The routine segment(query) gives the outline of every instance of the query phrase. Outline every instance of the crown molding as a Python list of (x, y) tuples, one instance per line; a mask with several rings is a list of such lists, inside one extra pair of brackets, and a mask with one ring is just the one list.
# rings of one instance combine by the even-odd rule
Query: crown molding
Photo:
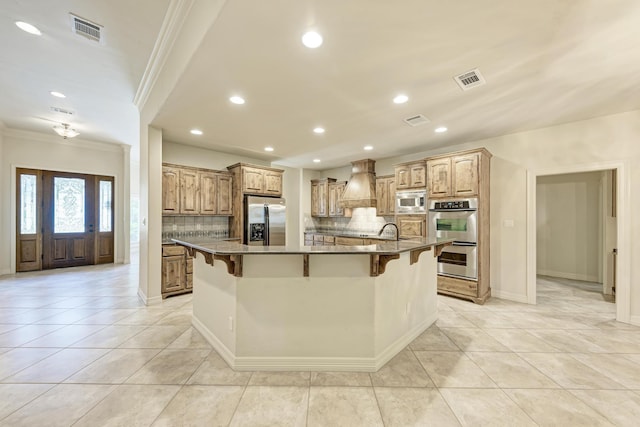
[(0, 133), (5, 137), (13, 138), (32, 141), (51, 144), (51, 143), (66, 146), (71, 146), (79, 148), (111, 152), (122, 152), (125, 148), (123, 147), (129, 147), (129, 151), (131, 146), (125, 144), (111, 143), (97, 141), (79, 138), (65, 139), (57, 135), (47, 134), (25, 130), (2, 127), (0, 127)]
[(195, 0), (171, 0), (168, 8), (157, 39), (146, 68), (135, 95), (133, 101), (139, 111), (142, 111), (155, 84), (159, 75), (163, 68), (183, 25)]

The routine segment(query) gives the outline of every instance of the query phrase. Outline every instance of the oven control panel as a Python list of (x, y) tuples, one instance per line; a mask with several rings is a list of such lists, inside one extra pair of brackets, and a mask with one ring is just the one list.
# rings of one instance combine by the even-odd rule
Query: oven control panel
[(460, 200), (458, 201), (451, 201), (435, 202), (433, 208), (439, 210), (452, 210), (471, 209), (470, 205), (469, 200)]

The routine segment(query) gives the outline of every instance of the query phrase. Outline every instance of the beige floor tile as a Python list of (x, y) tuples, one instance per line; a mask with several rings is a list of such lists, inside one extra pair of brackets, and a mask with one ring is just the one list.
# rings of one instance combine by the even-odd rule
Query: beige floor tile
[(30, 324), (38, 321), (45, 318), (58, 314), (63, 313), (69, 309), (45, 308), (32, 308), (21, 311), (5, 318), (3, 323), (24, 324)]
[(371, 387), (372, 385), (371, 379), (369, 373), (359, 372), (311, 372), (311, 386), (340, 386), (363, 387)]
[(269, 426), (306, 426), (309, 395), (309, 387), (289, 387), (247, 386), (229, 425), (235, 427), (246, 426), (250, 427)]
[(535, 422), (542, 426), (612, 426), (605, 418), (585, 404), (566, 390), (515, 390), (504, 390)]
[(159, 320), (155, 325), (161, 326), (163, 325), (178, 326), (183, 327), (183, 331), (192, 325), (192, 310), (179, 310), (171, 313)]
[(0, 384), (0, 420), (1, 420), (10, 414), (36, 398), (50, 389), (55, 386), (52, 384)]
[(228, 426), (245, 388), (241, 386), (183, 386), (152, 425), (156, 427), (197, 426), (217, 427)]
[(13, 329), (0, 335), (0, 347), (17, 347), (46, 335), (56, 330), (61, 329), (64, 325), (37, 325), (28, 325)]
[(308, 387), (310, 384), (310, 372), (291, 372), (269, 371), (262, 371), (258, 372), (253, 372), (248, 385), (253, 386), (289, 386)]
[(149, 426), (154, 421), (180, 389), (180, 386), (168, 385), (119, 385), (110, 394), (80, 419), (73, 427), (92, 427), (99, 426), (104, 427), (117, 426), (138, 427)]
[(372, 388), (346, 387), (310, 387), (307, 427), (324, 426), (345, 426), (354, 427), (361, 426), (365, 427), (384, 426), (375, 395)]
[(212, 347), (200, 333), (192, 327), (191, 327), (184, 332), (174, 341), (166, 348), (179, 349), (212, 349)]
[(94, 315), (103, 310), (98, 308), (74, 308), (72, 309), (67, 309), (63, 312), (58, 314), (41, 319), (33, 323), (40, 324), (59, 324), (68, 325), (83, 319)]
[(449, 327), (474, 327), (474, 324), (468, 320), (462, 315), (454, 311), (443, 311), (438, 313), (438, 318), (435, 323), (436, 326), (440, 328)]
[(615, 381), (631, 389), (636, 389), (640, 390), (640, 363), (635, 362), (620, 354), (600, 354), (579, 353), (575, 354), (571, 354), (571, 356), (588, 366)]
[(424, 367), (426, 371), (437, 387), (461, 387), (484, 388), (494, 388), (498, 386), (470, 359), (463, 352), (428, 352), (416, 351), (415, 354), (420, 362)]
[[(552, 330), (546, 329), (528, 329), (527, 332), (543, 340), (548, 344), (562, 352), (588, 352), (603, 353), (607, 351), (590, 340), (583, 337), (573, 332), (569, 333), (568, 331), (557, 329)], [(595, 331), (590, 332), (594, 333)]]
[(98, 332), (89, 337), (75, 343), (70, 347), (93, 348), (115, 348), (130, 338), (144, 330), (147, 326), (119, 325), (112, 325), (106, 327)]
[(558, 384), (564, 388), (587, 389), (623, 389), (624, 386), (603, 375), (567, 354), (553, 353), (519, 353), (520, 356)]
[(188, 384), (213, 385), (246, 385), (250, 380), (252, 373), (248, 372), (235, 371), (231, 369), (223, 359), (216, 353), (213, 350), (188, 381)]
[(482, 330), (477, 328), (441, 328), (442, 332), (446, 334), (461, 350), (466, 352), (471, 351), (502, 351), (506, 352), (510, 350)]
[(370, 374), (373, 386), (378, 386), (417, 387), (434, 387), (433, 383), (418, 360), (416, 358), (411, 350), (403, 350), (376, 372)]
[(136, 372), (157, 354), (161, 350), (153, 349), (114, 349), (102, 357), (78, 372), (66, 380), (67, 383), (87, 383), (110, 384), (119, 384), (125, 382), (130, 376)]
[(6, 418), (2, 421), (3, 425), (15, 427), (23, 426), (27, 427), (38, 426), (70, 426), (113, 390), (113, 386), (103, 385), (79, 385), (59, 384)]
[(121, 348), (164, 348), (177, 339), (185, 330), (185, 328), (181, 326), (176, 326), (164, 325), (162, 326), (151, 326), (129, 339), (119, 346)]
[(387, 388), (375, 387), (375, 392), (385, 427), (434, 426), (443, 427), (450, 426), (460, 426), (459, 422), (447, 404), (436, 389), (418, 388)]
[(178, 349), (172, 350), (167, 350), (162, 351), (131, 376), (125, 383), (132, 384), (184, 384), (191, 376), (210, 353), (210, 350), (182, 350)]
[(527, 332), (520, 329), (496, 329), (491, 328), (483, 330), (489, 335), (498, 341), (513, 352), (557, 352), (558, 350), (541, 339)]
[(442, 388), (440, 392), (463, 426), (507, 426), (511, 427), (522, 426), (536, 426), (535, 422), (501, 390), (481, 389), (452, 389)]
[(110, 350), (105, 349), (64, 349), (46, 358), (3, 380), (3, 382), (14, 383), (57, 383), (62, 382), (67, 378), (76, 372), (95, 361)]
[(558, 384), (553, 381), (516, 354), (512, 353), (486, 352), (471, 352), (466, 354), (469, 358), (477, 364), (500, 388), (559, 388)]
[(603, 352), (610, 353), (640, 353), (640, 333), (635, 330), (627, 330), (618, 329), (614, 330), (577, 331), (578, 336), (586, 340), (592, 341), (594, 344), (603, 349)]
[(640, 419), (640, 394), (629, 391), (607, 390), (569, 390), (572, 394), (603, 415), (612, 423), (617, 426), (626, 426), (633, 427), (637, 426)]
[(0, 355), (0, 379), (3, 379), (20, 371), (61, 350), (57, 348), (16, 348)]
[(511, 323), (507, 317), (499, 312), (487, 311), (469, 311), (461, 313), (463, 317), (471, 322), (475, 327), (482, 328), (516, 328)]
[(24, 344), (23, 347), (67, 347), (78, 341), (95, 333), (104, 328), (104, 325), (67, 325), (48, 334)]
[(149, 326), (155, 323), (170, 313), (170, 311), (166, 309), (151, 309), (143, 308), (138, 310), (137, 310), (132, 314), (117, 321), (115, 324), (120, 325), (145, 325)]
[(459, 349), (448, 336), (441, 331), (439, 327), (432, 325), (413, 341), (411, 342), (409, 347), (413, 350), (436, 351), (458, 351)]
[(0, 324), (0, 337), (6, 332), (17, 329), (25, 325), (13, 324)]
[(138, 309), (105, 309), (93, 315), (75, 322), (75, 324), (99, 324), (110, 325), (117, 321), (127, 317), (135, 313)]

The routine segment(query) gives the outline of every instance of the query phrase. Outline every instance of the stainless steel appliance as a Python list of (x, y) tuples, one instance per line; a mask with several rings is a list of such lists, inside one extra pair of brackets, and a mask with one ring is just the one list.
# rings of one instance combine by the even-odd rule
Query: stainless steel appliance
[(246, 227), (243, 239), (243, 243), (249, 245), (258, 245), (262, 246), (271, 245), (279, 245), (284, 246), (286, 243), (285, 225), (286, 217), (286, 206), (284, 198), (278, 198), (251, 196), (246, 196), (245, 201), (245, 221)]
[(409, 191), (396, 191), (396, 214), (422, 214), (426, 213), (426, 208), (427, 194), (426, 190), (413, 190)]
[(451, 238), (455, 239), (452, 246), (445, 247), (438, 259), (438, 274), (454, 276), (477, 281), (478, 260), (477, 251), (477, 239), (478, 207), (477, 198), (469, 198), (444, 201), (431, 201), (429, 207), (429, 235), (438, 238)]

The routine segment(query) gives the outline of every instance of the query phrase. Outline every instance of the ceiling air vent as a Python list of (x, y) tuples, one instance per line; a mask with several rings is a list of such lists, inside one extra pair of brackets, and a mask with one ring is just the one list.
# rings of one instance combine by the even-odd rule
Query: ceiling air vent
[(52, 112), (57, 113), (63, 114), (68, 116), (72, 116), (74, 114), (73, 111), (67, 110), (59, 107), (51, 106), (50, 109)]
[(472, 88), (483, 85), (486, 83), (483, 77), (480, 73), (479, 69), (475, 69), (454, 77), (454, 79), (461, 89), (465, 91)]
[(417, 126), (428, 123), (431, 121), (429, 119), (422, 115), (418, 115), (407, 118), (405, 118), (404, 121), (411, 126)]
[(70, 13), (72, 26), (72, 31), (77, 34), (96, 42), (102, 43), (102, 31), (103, 27), (100, 25)]

